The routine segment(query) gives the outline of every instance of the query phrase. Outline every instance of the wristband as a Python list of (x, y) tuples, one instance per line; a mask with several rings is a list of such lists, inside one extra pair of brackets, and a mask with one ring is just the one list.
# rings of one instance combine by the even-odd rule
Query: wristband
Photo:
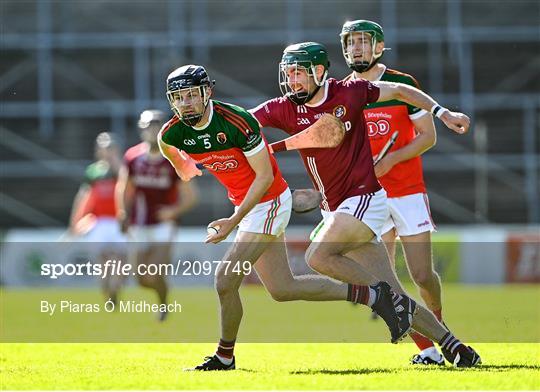
[(438, 104), (434, 104), (430, 111), (435, 117), (439, 118), (449, 109), (444, 108)]

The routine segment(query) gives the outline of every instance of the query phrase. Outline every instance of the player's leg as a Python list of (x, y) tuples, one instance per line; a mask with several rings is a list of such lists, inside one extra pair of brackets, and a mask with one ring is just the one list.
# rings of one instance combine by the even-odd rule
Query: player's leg
[[(170, 243), (152, 243), (148, 249), (146, 259), (140, 261), (146, 265), (146, 270), (147, 272), (149, 267), (151, 272), (155, 271), (159, 272), (156, 275), (147, 273), (142, 276), (139, 282), (146, 287), (152, 289), (156, 292), (160, 304), (168, 304), (168, 287), (164, 273), (165, 269), (164, 266), (170, 263), (171, 249)], [(158, 317), (159, 321), (164, 321), (167, 315), (166, 311), (160, 312)]]
[[(159, 304), (167, 304), (168, 288), (165, 277), (162, 273), (164, 269), (162, 266), (170, 263), (171, 246), (170, 241), (172, 240), (174, 232), (174, 226), (170, 223), (160, 223), (162, 224), (132, 227), (131, 232), (132, 236), (137, 242), (134, 252), (135, 261), (134, 263), (137, 267), (137, 279), (140, 286), (153, 290), (157, 293)], [(158, 316), (158, 321), (164, 321), (167, 315), (167, 312), (160, 312)]]
[[(383, 241), (389, 257), (390, 262), (391, 261), (395, 270), (395, 262), (396, 240), (396, 235), (393, 222), (391, 216), (389, 216), (384, 226), (383, 226), (381, 238)], [(372, 312), (371, 317), (372, 320), (377, 320), (378, 316), (376, 312)]]
[[(417, 286), (428, 309), (432, 311), (440, 322), (441, 320), (441, 287), (439, 277), (433, 268), (431, 244), (431, 237), (430, 233), (434, 230), (427, 202), (427, 197), (423, 194), (415, 194), (407, 196), (389, 199), (389, 207), (395, 223), (396, 231), (400, 237), (405, 256), (406, 263), (412, 280)], [(443, 364), (444, 360), (431, 341), (418, 333), (412, 333), (411, 337), (421, 351), (411, 359), (413, 364)]]
[[(98, 252), (97, 261), (104, 267), (108, 260), (127, 263), (126, 252), (126, 238), (121, 232), (118, 223), (114, 218), (102, 217), (98, 217), (93, 228), (84, 236), (84, 240), (93, 243), (92, 248)], [(101, 285), (102, 291), (105, 297), (105, 301), (111, 300), (116, 304), (118, 300), (118, 293), (127, 276), (108, 273), (105, 277), (101, 277)]]
[[(107, 274), (106, 278), (102, 278), (102, 290), (105, 296), (105, 301), (110, 300), (116, 305), (118, 302), (118, 298), (120, 290), (127, 278), (127, 276), (122, 274)], [(103, 267), (108, 260), (115, 260), (121, 264), (127, 263), (127, 261), (125, 253), (118, 250), (109, 249), (101, 253), (99, 257), (101, 264), (102, 262)]]
[(347, 299), (349, 288), (347, 284), (333, 280), (325, 276), (312, 274), (299, 276), (294, 276), (290, 268), (288, 261), (286, 245), (284, 239), (284, 235), (280, 235), (273, 243), (269, 244), (268, 248), (261, 256), (254, 267), (259, 277), (267, 290), (275, 300), (280, 302), (297, 300), (318, 301), (334, 301)]
[[(439, 277), (433, 268), (430, 238), (430, 231), (410, 236), (404, 236), (400, 237), (405, 255), (407, 265), (412, 279), (419, 289), (420, 294), (429, 310), (433, 313), (438, 320), (441, 321), (441, 286)], [(411, 337), (421, 351), (412, 357), (411, 362), (414, 364), (420, 364), (427, 365), (436, 364), (440, 365), (444, 364), (444, 360), (431, 341), (425, 337), (417, 333), (411, 333)]]
[[(457, 366), (473, 366), (480, 363), (480, 358), (473, 350), (463, 344), (444, 326), (440, 323), (430, 311), (417, 304), (417, 310), (413, 318), (413, 328), (422, 334), (439, 343), (447, 360)], [(402, 286), (388, 260), (385, 249), (379, 244), (367, 243), (347, 254), (347, 255), (362, 265), (378, 278), (388, 282), (391, 286), (393, 291), (403, 296), (406, 294)], [(456, 356), (459, 352), (458, 363), (455, 363)]]
[(388, 256), (389, 260), (391, 264), (395, 271), (396, 245), (396, 239), (397, 235), (394, 228), (392, 228), (383, 234), (381, 237), (384, 243)]
[(243, 312), (239, 291), (240, 285), (244, 277), (244, 273), (238, 273), (239, 270), (234, 268), (236, 262), (242, 264), (247, 261), (254, 265), (270, 244), (283, 234), (290, 218), (292, 201), (290, 190), (287, 190), (275, 199), (257, 204), (240, 222), (235, 240), (226, 253), (216, 272), (215, 283), (220, 302), (221, 330), (221, 337), (215, 355), (206, 358), (204, 363), (192, 369), (197, 371), (220, 370), (231, 370), (235, 368), (234, 347)]
[(389, 319), (394, 320), (395, 311), (392, 300), (392, 293), (387, 284), (380, 282), (371, 286), (346, 284), (321, 275), (313, 275), (293, 276), (287, 258), (286, 248), (283, 236), (279, 236), (261, 256), (254, 267), (266, 288), (276, 301), (290, 301), (295, 300), (318, 301), (346, 300), (355, 303), (369, 306), (375, 311), (381, 312), (384, 316), (385, 322), (390, 325)]
[[(335, 212), (327, 215), (324, 223), (315, 236), (306, 254), (306, 261), (313, 269), (323, 274), (344, 282), (357, 285), (369, 285), (373, 288), (377, 285), (386, 285), (364, 268), (346, 255), (350, 251), (357, 248), (363, 244), (372, 240), (376, 233), (378, 234), (388, 215), (385, 192), (382, 190), (377, 193), (349, 198), (342, 203)], [(395, 308), (391, 313), (375, 304), (374, 308), (389, 326), (394, 343), (402, 339), (408, 332), (410, 328), (410, 317), (394, 318)], [(403, 308), (402, 312), (409, 312), (409, 308)], [(367, 219), (369, 225), (362, 220)], [(413, 301), (410, 306), (414, 306)]]
[[(370, 243), (363, 244), (346, 255), (357, 261), (363, 267), (376, 277), (376, 279), (383, 280), (389, 283), (393, 291), (399, 294), (406, 294), (404, 289), (395, 272), (391, 266), (387, 256), (386, 251), (382, 244)], [(413, 318), (413, 328), (431, 338), (438, 340), (442, 338), (447, 331), (442, 324), (439, 323), (431, 312), (418, 305), (416, 314)]]
[(442, 305), (441, 298), (441, 282), (439, 276), (433, 267), (431, 240), (431, 234), (430, 231), (410, 236), (400, 236), (408, 268), (412, 279), (419, 288), (419, 292), (427, 307), (438, 316), (441, 312)]
[(362, 222), (351, 215), (340, 213), (334, 213), (325, 222), (306, 252), (306, 260), (309, 266), (320, 273), (341, 281), (354, 284), (367, 285), (374, 284), (379, 281), (372, 274), (349, 258), (344, 255), (359, 245), (370, 241), (374, 235), (370, 228)]
[(239, 262), (241, 266), (246, 260), (253, 265), (268, 247), (269, 243), (273, 242), (276, 237), (272, 235), (239, 231), (235, 240), (226, 253), (216, 272), (215, 281), (215, 286), (220, 303), (221, 336), (216, 353), (212, 356), (206, 357), (205, 362), (191, 370), (203, 371), (224, 370), (231, 370), (235, 369), (234, 347), (243, 313), (243, 309), (239, 291), (240, 285), (244, 278), (244, 272), (234, 268)]

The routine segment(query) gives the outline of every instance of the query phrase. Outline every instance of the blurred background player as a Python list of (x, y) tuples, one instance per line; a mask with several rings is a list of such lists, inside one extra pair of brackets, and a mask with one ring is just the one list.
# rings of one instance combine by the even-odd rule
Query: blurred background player
[[(174, 238), (179, 217), (194, 207), (197, 199), (197, 189), (193, 182), (182, 182), (166, 159), (161, 156), (156, 137), (165, 119), (165, 114), (158, 110), (147, 110), (141, 113), (138, 125), (142, 142), (128, 149), (124, 156), (124, 163), (120, 170), (116, 193), (116, 198), (118, 207), (117, 218), (123, 232), (129, 233), (130, 240), (135, 242), (132, 254), (136, 264), (156, 265), (169, 264), (171, 255), (171, 242)], [(160, 304), (166, 304), (168, 289), (164, 275), (137, 274), (139, 285), (156, 290)], [(163, 312), (159, 315), (161, 321), (165, 319), (167, 313)]]
[[(431, 233), (434, 227), (423, 177), (421, 155), (436, 143), (436, 130), (431, 113), (401, 101), (394, 100), (387, 102), (379, 102), (368, 104), (364, 110), (372, 154), (377, 155), (395, 131), (399, 130), (399, 135), (392, 149), (375, 167), (375, 173), (388, 195), (387, 201), (390, 214), (383, 227), (382, 236), (392, 264), (395, 269), (396, 237), (400, 238), (410, 276), (419, 289), (420, 294), (429, 310), (441, 321), (441, 284), (439, 276), (433, 267), (431, 243)], [(380, 62), (385, 50), (383, 27), (373, 21), (363, 20), (355, 20), (344, 23), (340, 36), (343, 52), (347, 65), (354, 71), (345, 80), (365, 79), (371, 81), (381, 81), (401, 83), (419, 88), (417, 81), (410, 75), (388, 68)], [(444, 364), (444, 360), (431, 341), (418, 333), (413, 333), (411, 336), (421, 351), (411, 359), (413, 364)]]
[[(70, 220), (69, 233), (85, 241), (92, 242), (99, 252), (98, 259), (102, 263), (108, 260), (126, 260), (125, 236), (121, 231), (116, 219), (115, 190), (118, 174), (121, 164), (120, 148), (111, 134), (107, 132), (102, 132), (97, 137), (95, 143), (95, 155), (96, 161), (88, 166), (85, 171), (85, 178), (76, 195), (73, 202)], [(109, 275), (102, 280), (102, 288), (106, 298), (116, 302), (117, 293), (123, 280), (122, 276)]]

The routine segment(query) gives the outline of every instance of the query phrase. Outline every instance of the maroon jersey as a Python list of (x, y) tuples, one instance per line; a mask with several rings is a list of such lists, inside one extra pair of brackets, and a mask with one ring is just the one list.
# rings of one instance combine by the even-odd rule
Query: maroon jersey
[(323, 197), (321, 208), (327, 211), (333, 211), (347, 198), (374, 192), (381, 189), (374, 172), (372, 155), (363, 110), (366, 105), (377, 101), (380, 89), (365, 80), (341, 81), (330, 79), (326, 82), (325, 96), (318, 104), (296, 105), (285, 97), (276, 98), (268, 101), (251, 110), (252, 113), (262, 126), (279, 128), (291, 135), (301, 132), (312, 124), (324, 113), (333, 114), (345, 124), (346, 132), (343, 142), (337, 148), (311, 149), (298, 150), (316, 189), (320, 191)]
[(135, 186), (134, 200), (130, 215), (131, 219), (131, 224), (140, 225), (150, 225), (159, 223), (156, 215), (158, 210), (163, 207), (173, 205), (178, 202), (177, 181), (179, 180), (174, 169), (162, 155), (148, 156), (148, 144), (141, 143), (128, 149), (124, 156), (124, 162), (128, 169), (129, 176)]

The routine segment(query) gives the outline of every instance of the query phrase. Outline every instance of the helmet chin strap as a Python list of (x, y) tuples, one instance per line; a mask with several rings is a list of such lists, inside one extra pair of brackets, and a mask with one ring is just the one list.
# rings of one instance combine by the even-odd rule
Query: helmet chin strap
[(202, 85), (200, 88), (200, 92), (203, 98), (203, 102), (204, 108), (201, 114), (194, 114), (187, 117), (185, 117), (178, 115), (178, 116), (183, 123), (188, 126), (192, 127), (194, 126), (203, 118), (207, 108), (210, 96), (207, 91)]
[(351, 63), (348, 67), (355, 71), (361, 73), (366, 72), (373, 68), (377, 63), (382, 56), (379, 56), (379, 57), (373, 60), (369, 63), (364, 61), (357, 63)]
[[(371, 58), (370, 62), (362, 61), (355, 64), (354, 60), (348, 63), (349, 68), (356, 72), (363, 73), (368, 71), (374, 67), (379, 61), (382, 57), (385, 51), (391, 48), (383, 48), (379, 56), (372, 54), (372, 58)], [(373, 37), (372, 44), (372, 50), (376, 48), (377, 41)]]
[[(313, 92), (310, 95), (306, 92), (295, 93), (289, 92), (287, 96), (292, 102), (298, 105), (302, 105), (308, 102), (316, 95), (320, 88), (324, 85), (329, 71), (325, 71), (322, 77), (320, 82), (315, 81), (315, 76), (314, 77), (315, 84), (316, 86)], [(313, 68), (313, 74), (315, 75), (315, 71)]]
[(202, 115), (194, 115), (186, 118), (187, 117), (182, 117), (181, 120), (184, 124), (191, 127), (196, 125), (201, 119), (204, 116)]
[(314, 97), (321, 87), (322, 86), (316, 86), (315, 90), (310, 94), (306, 92), (302, 92), (294, 94), (290, 92), (287, 94), (287, 98), (291, 100), (294, 103), (298, 105), (302, 105), (308, 102)]

